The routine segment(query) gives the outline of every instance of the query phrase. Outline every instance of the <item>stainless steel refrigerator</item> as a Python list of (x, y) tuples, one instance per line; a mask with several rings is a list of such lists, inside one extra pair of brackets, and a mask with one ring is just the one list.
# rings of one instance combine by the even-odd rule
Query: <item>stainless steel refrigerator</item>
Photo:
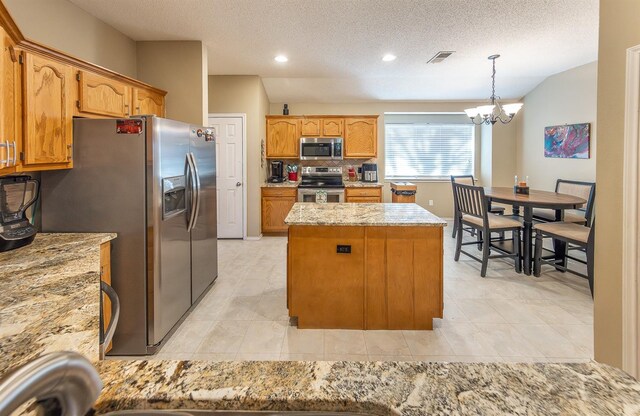
[(130, 119), (74, 119), (74, 168), (67, 171), (42, 172), (42, 229), (46, 232), (114, 232), (119, 235), (112, 243), (112, 285), (118, 294), (121, 304), (120, 319), (113, 340), (111, 355), (144, 355), (154, 353), (169, 332), (214, 281), (217, 276), (217, 246), (215, 137), (208, 128), (150, 116)]

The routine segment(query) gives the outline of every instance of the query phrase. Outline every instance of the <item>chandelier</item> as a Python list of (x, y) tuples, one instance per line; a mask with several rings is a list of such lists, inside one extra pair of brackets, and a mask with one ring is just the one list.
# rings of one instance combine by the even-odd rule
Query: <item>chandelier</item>
[(479, 106), (475, 108), (466, 109), (465, 112), (471, 119), (474, 124), (480, 125), (484, 123), (488, 125), (491, 124), (495, 124), (498, 120), (504, 124), (506, 124), (510, 122), (523, 105), (522, 103), (517, 103), (501, 105), (498, 101), (498, 98), (495, 93), (495, 81), (496, 71), (495, 60), (501, 56), (496, 54), (488, 57), (489, 60), (492, 60), (493, 69), (492, 74), (492, 94), (490, 98), (491, 104), (487, 105)]

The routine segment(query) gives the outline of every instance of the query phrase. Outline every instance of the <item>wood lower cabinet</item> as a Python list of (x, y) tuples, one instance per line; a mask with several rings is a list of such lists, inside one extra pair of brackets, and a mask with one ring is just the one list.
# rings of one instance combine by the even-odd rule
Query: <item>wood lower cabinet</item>
[(159, 117), (165, 117), (165, 97), (162, 95), (149, 90), (137, 88), (133, 88), (133, 115), (155, 115)]
[(261, 190), (261, 228), (263, 233), (279, 233), (286, 232), (288, 228), (284, 221), (289, 212), (295, 203), (297, 198), (297, 188), (275, 188), (263, 187)]
[(352, 188), (347, 187), (345, 190), (345, 202), (356, 203), (382, 203), (382, 187)]
[(370, 158), (377, 157), (377, 118), (364, 117), (360, 118), (345, 118), (344, 153), (344, 158)]
[(19, 155), (22, 146), (21, 133), (21, 109), (20, 72), (15, 45), (4, 29), (0, 26), (0, 175), (14, 173), (20, 161)]
[(439, 226), (409, 227), (387, 226), (372, 227), (366, 226), (307, 226), (295, 225), (290, 227), (288, 236), (287, 293), (289, 316), (298, 318), (298, 328), (341, 329), (375, 329), (416, 330), (433, 329), (433, 318), (443, 318), (443, 228)]
[(24, 53), (23, 75), (24, 85), (24, 116), (23, 120), (24, 138), (23, 148), (24, 156), (23, 165), (38, 170), (60, 168), (71, 168), (73, 164), (73, 142), (72, 131), (74, 78), (72, 66), (32, 53)]
[(119, 117), (123, 118), (131, 115), (131, 87), (121, 82), (96, 74), (86, 71), (81, 70), (76, 73), (78, 85), (78, 96), (77, 105), (78, 115), (93, 115), (115, 117)]
[(281, 119), (267, 119), (266, 128), (266, 158), (299, 158), (299, 140), (301, 136), (301, 120), (297, 119), (279, 118)]
[[(109, 285), (111, 285), (111, 242), (106, 242), (101, 244), (100, 249), (100, 279)], [(102, 303), (102, 310), (104, 322), (103, 324), (105, 331), (111, 321), (111, 309), (112, 307), (111, 302), (107, 295), (101, 291)], [(110, 343), (105, 350), (105, 352), (109, 351), (112, 347)]]

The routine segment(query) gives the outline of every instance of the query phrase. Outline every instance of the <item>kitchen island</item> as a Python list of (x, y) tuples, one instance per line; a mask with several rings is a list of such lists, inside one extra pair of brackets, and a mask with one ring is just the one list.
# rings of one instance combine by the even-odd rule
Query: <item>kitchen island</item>
[(288, 225), (287, 286), (287, 300), (290, 317), (297, 317), (299, 328), (345, 329), (433, 329), (433, 318), (443, 318), (443, 228), (447, 223), (416, 204), (348, 203), (332, 204), (296, 203), (284, 221)]

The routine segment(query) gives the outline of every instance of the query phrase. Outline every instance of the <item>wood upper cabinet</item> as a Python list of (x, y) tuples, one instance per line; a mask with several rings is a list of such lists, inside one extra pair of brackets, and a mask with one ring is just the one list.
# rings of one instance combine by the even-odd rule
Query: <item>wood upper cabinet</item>
[(93, 115), (117, 117), (128, 117), (131, 113), (130, 109), (131, 105), (131, 87), (123, 83), (100, 75), (81, 70), (77, 72), (78, 90), (78, 98), (77, 105), (79, 115)]
[(20, 132), (21, 123), (20, 104), (21, 93), (20, 88), (20, 71), (16, 52), (14, 49), (14, 43), (1, 26), (0, 29), (0, 175), (16, 172), (16, 166), (20, 163), (19, 156), (22, 142)]
[(261, 219), (263, 233), (273, 233), (286, 232), (288, 228), (284, 221), (289, 212), (295, 203), (297, 198), (297, 188), (262, 188), (262, 199), (261, 206), (262, 214)]
[(276, 118), (278, 119), (267, 119), (266, 146), (266, 158), (298, 158), (299, 154), (299, 142), (301, 127), (301, 121), (298, 119)]
[(371, 158), (377, 156), (377, 118), (362, 118), (349, 118), (345, 119), (345, 134), (344, 138), (345, 158)]
[(165, 97), (152, 91), (138, 88), (133, 88), (133, 115), (155, 115), (159, 117), (165, 117)]
[(322, 121), (322, 136), (333, 136), (340, 137), (343, 135), (344, 123), (344, 119), (340, 118), (324, 118)]
[(23, 75), (24, 85), (24, 158), (23, 165), (31, 165), (41, 168), (72, 168), (72, 131), (74, 78), (72, 66), (35, 54), (24, 53)]
[(301, 122), (301, 136), (320, 136), (321, 132), (322, 120), (318, 119), (303, 119)]

